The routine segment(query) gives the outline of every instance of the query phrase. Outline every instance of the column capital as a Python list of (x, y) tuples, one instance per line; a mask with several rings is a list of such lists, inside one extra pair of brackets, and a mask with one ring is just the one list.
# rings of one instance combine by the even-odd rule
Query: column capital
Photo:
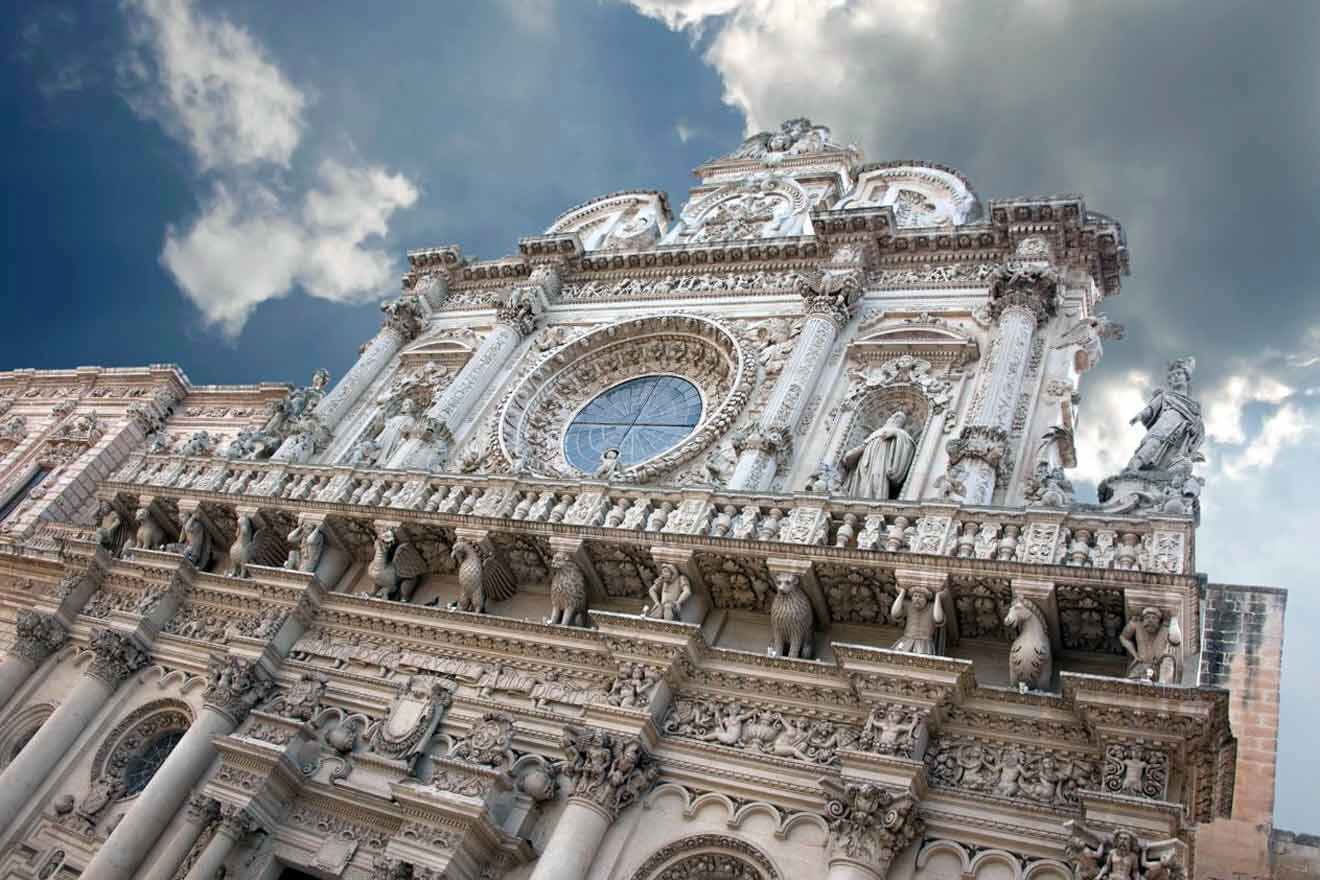
[(208, 795), (198, 793), (189, 798), (186, 808), (186, 817), (188, 821), (198, 824), (205, 824), (216, 818), (220, 810), (220, 804), (218, 800)]
[(1042, 323), (1055, 315), (1059, 303), (1060, 275), (1052, 266), (1045, 263), (1012, 261), (1000, 266), (991, 276), (989, 303), (991, 315), (998, 321), (1007, 310), (1016, 307), (1024, 309), (1031, 314), (1037, 324)]
[(23, 609), (17, 612), (16, 621), (17, 638), (12, 650), (13, 655), (21, 657), (38, 666), (65, 642), (68, 634), (62, 624), (52, 616), (44, 614), (28, 609)]
[(796, 292), (803, 298), (804, 315), (808, 317), (819, 316), (832, 321), (840, 331), (851, 319), (855, 311), (856, 302), (860, 299), (863, 274), (860, 268), (809, 271), (801, 275), (795, 285)]
[(217, 655), (210, 656), (208, 663), (208, 684), (203, 693), (203, 705), (225, 715), (236, 726), (244, 720), (251, 708), (265, 698), (274, 684), (255, 661), (231, 655)]
[(90, 645), (94, 658), (86, 673), (102, 680), (113, 688), (117, 688), (126, 679), (147, 665), (150, 656), (131, 635), (110, 628), (99, 628), (92, 631)]
[(1007, 432), (997, 427), (982, 425), (970, 425), (963, 428), (958, 437), (950, 439), (946, 445), (950, 469), (967, 458), (978, 459), (985, 462), (995, 469), (999, 467), (1007, 451)]
[(219, 831), (227, 834), (236, 839), (240, 839), (245, 835), (257, 830), (261, 827), (260, 821), (249, 808), (230, 804), (222, 804), (219, 808)]
[(562, 771), (570, 786), (570, 798), (584, 802), (602, 812), (611, 822), (626, 808), (637, 801), (656, 779), (659, 768), (638, 739), (587, 727), (565, 726), (561, 743), (568, 759)]
[(405, 293), (396, 299), (381, 305), (381, 310), (386, 316), (381, 329), (397, 334), (405, 344), (414, 341), (424, 330), (426, 325), (423, 308), (417, 294)]
[(545, 297), (539, 286), (516, 288), (498, 299), (496, 303), (495, 324), (512, 329), (520, 337), (527, 337), (536, 330), (538, 317), (541, 311), (541, 300)]
[(830, 863), (850, 863), (871, 873), (879, 880), (884, 880), (894, 858), (924, 834), (924, 821), (919, 817), (917, 800), (910, 794), (895, 795), (875, 783), (854, 783), (825, 777), (821, 782), (826, 794), (825, 818), (829, 828)]

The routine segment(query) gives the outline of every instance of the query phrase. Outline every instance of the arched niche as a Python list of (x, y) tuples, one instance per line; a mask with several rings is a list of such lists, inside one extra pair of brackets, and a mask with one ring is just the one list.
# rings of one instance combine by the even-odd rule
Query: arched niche
[(782, 875), (768, 856), (758, 848), (743, 840), (725, 835), (705, 834), (687, 837), (673, 842), (657, 850), (630, 876), (632, 880), (782, 880)]
[(978, 219), (982, 213), (980, 201), (968, 182), (959, 172), (947, 167), (926, 163), (904, 162), (865, 165), (859, 172), (854, 188), (835, 205), (835, 209), (870, 207), (891, 207), (898, 228), (920, 228), (957, 226)]
[(0, 727), (0, 769), (6, 767), (38, 731), (47, 718), (53, 713), (55, 707), (50, 704), (42, 703), (25, 707), (17, 712)]

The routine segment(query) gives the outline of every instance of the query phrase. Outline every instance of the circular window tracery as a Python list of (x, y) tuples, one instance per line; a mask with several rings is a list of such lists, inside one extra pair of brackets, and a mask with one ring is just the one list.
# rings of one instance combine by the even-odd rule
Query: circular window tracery
[(691, 434), (700, 420), (703, 409), (702, 393), (688, 380), (674, 375), (650, 375), (627, 380), (603, 391), (584, 406), (568, 425), (564, 440), (565, 456), (570, 464), (586, 472), (592, 472), (598, 467), (607, 451), (618, 450), (619, 467), (630, 467), (652, 458), (676, 446)]
[(173, 730), (153, 739), (126, 760), (123, 771), (123, 796), (135, 795), (143, 790), (184, 735), (183, 730)]

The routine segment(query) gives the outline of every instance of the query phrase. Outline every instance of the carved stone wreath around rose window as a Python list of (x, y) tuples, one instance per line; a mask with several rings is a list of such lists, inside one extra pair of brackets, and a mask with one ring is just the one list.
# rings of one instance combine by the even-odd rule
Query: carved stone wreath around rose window
[(731, 427), (748, 401), (757, 366), (732, 329), (706, 316), (679, 314), (630, 319), (597, 329), (547, 356), (511, 393), (501, 405), (496, 448), (510, 470), (554, 477), (582, 478), (585, 472), (571, 464), (565, 456), (564, 437), (575, 415), (605, 390), (639, 377), (661, 375), (678, 376), (695, 386), (702, 398), (702, 415), (690, 434), (669, 449), (649, 459), (620, 468), (612, 477), (629, 482), (644, 483), (691, 459), (715, 442)]

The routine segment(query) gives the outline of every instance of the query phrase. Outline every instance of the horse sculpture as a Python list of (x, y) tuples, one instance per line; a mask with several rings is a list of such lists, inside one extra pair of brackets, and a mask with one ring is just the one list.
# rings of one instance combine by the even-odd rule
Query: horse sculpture
[(1018, 633), (1011, 646), (1009, 662), (1010, 685), (1015, 686), (1022, 690), (1049, 690), (1052, 674), (1052, 661), (1050, 637), (1044, 614), (1036, 603), (1028, 599), (1019, 598), (1014, 600), (1004, 620), (1005, 627), (1015, 629)]

